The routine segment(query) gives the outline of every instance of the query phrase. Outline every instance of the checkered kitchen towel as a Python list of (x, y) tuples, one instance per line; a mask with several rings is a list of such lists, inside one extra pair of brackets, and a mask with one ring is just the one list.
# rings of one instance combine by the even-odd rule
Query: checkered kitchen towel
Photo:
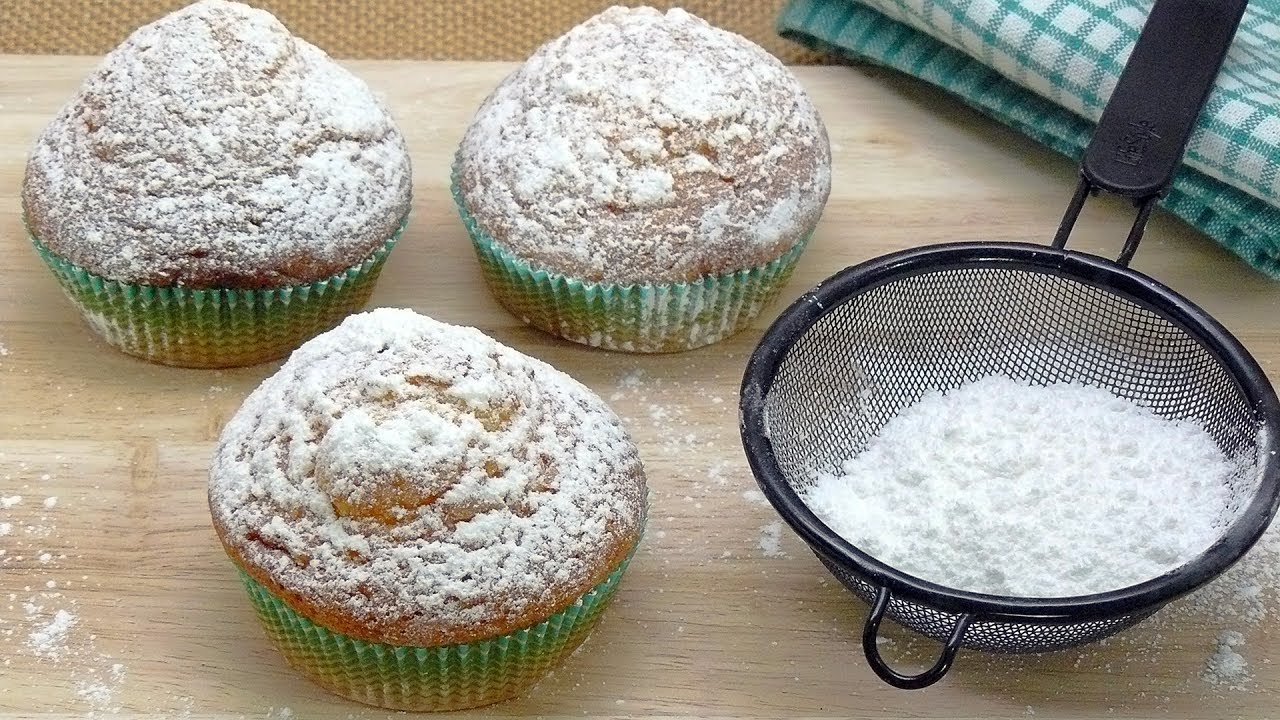
[[(814, 48), (892, 67), (950, 91), (969, 104), (1055, 150), (1078, 160), (1150, 9), (1150, 0), (789, 0), (778, 21), (780, 33)], [(1280, 279), (1280, 0), (1252, 0), (1173, 184), (1162, 205), (1274, 279)]]

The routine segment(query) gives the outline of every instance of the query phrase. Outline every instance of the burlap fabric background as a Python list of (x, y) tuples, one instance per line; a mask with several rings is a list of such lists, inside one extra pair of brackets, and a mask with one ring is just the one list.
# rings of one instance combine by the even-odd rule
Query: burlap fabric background
[[(581, 20), (613, 4), (642, 4), (643, 0), (623, 3), (587, 0), (249, 0), (251, 4), (271, 11), (296, 33), (337, 57), (354, 58), (465, 60), (522, 60), (543, 42), (567, 30)], [(0, 53), (103, 54), (119, 43), (132, 29), (186, 3), (184, 0), (0, 0)], [(679, 5), (721, 27), (741, 33), (790, 63), (819, 63), (823, 57), (777, 37), (773, 24), (783, 0), (687, 0), (676, 3), (652, 1), (644, 3), (663, 8)]]

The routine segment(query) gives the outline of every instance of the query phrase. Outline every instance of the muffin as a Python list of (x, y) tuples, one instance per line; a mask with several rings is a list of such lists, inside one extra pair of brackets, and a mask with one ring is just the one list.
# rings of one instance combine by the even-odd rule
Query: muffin
[(453, 178), (454, 199), (496, 299), (524, 322), (567, 339), (609, 349), (642, 352), (678, 351), (713, 343), (744, 328), (785, 284), (821, 214), (830, 190), (830, 149), (824, 125), (800, 83), (778, 60), (744, 38), (716, 28), (682, 10), (613, 7), (540, 48), (482, 103), (457, 152)]
[(410, 163), (401, 132), (368, 87), (315, 47), (295, 37), (269, 13), (223, 0), (202, 0), (139, 29), (111, 52), (40, 135), (28, 161), (22, 195), (25, 221), (34, 246), (93, 329), (119, 350), (159, 363), (197, 367), (243, 366), (279, 357), (364, 304), (408, 216), (411, 188)]
[(324, 687), (346, 698), (398, 710), (446, 710), (484, 705), (530, 688), (585, 638), (611, 599), (641, 534), (646, 506), (645, 478), (636, 449), (614, 413), (591, 391), (555, 369), (467, 328), (446, 325), (407, 310), (381, 309), (351, 317), (297, 349), (280, 370), (252, 393), (222, 432), (210, 469), (209, 498), (214, 527), (243, 581), (271, 640), (291, 664)]

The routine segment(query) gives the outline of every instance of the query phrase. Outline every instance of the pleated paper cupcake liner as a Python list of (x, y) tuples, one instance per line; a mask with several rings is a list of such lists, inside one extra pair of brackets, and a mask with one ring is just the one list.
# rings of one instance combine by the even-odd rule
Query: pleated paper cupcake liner
[(481, 706), (511, 698), (533, 687), (585, 640), (610, 602), (630, 560), (629, 555), (601, 582), (568, 607), (536, 625), (512, 633), (465, 644), (430, 647), (399, 646), (362, 641), (327, 629), (296, 613), (291, 607), (241, 570), (241, 578), (271, 641), (293, 667), (336, 695), (355, 701), (385, 708), (413, 711), (448, 711)]
[(591, 282), (537, 268), (508, 251), (483, 231), (464, 203), (455, 173), (452, 189), (455, 204), (470, 236), (488, 287), (499, 302), (524, 323), (569, 340), (604, 349), (642, 353), (680, 352), (715, 343), (744, 329), (778, 294), (789, 279), (809, 239), (808, 234), (779, 257), (761, 265), (685, 283), (627, 285)]
[(360, 309), (369, 298), (386, 259), (406, 227), (403, 221), (392, 237), (360, 263), (326, 279), (311, 283), (262, 290), (202, 289), (140, 285), (102, 278), (53, 252), (33, 235), (29, 236), (35, 248), (56, 277), (68, 298), (75, 304), (93, 330), (117, 350), (157, 363), (185, 367), (219, 368), (252, 365), (285, 356), (306, 340), (337, 325), (344, 317)]

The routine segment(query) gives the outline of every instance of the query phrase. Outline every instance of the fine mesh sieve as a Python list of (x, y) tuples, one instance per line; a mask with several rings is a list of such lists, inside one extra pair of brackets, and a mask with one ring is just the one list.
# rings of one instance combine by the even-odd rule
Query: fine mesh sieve
[[(1082, 162), (1080, 183), (1051, 247), (1020, 243), (953, 243), (903, 251), (846, 269), (803, 296), (773, 323), (751, 358), (741, 390), (741, 432), (749, 460), (763, 492), (784, 519), (843, 584), (872, 606), (862, 637), (865, 656), (879, 677), (900, 688), (925, 688), (945, 675), (960, 647), (996, 652), (1037, 652), (1081, 645), (1130, 627), (1172, 600), (1215, 578), (1243, 555), (1266, 529), (1280, 501), (1280, 401), (1257, 363), (1229, 332), (1198, 307), (1165, 286), (1127, 267), (1154, 203), (1167, 187), (1244, 9), (1244, 0), (1157, 0)], [(1193, 560), (1155, 579), (1106, 593), (1066, 598), (1001, 597), (952, 589), (911, 576), (876, 560), (832, 531), (810, 511), (800, 496), (816, 476), (862, 450), (888, 420), (931, 390), (949, 390), (996, 373), (1041, 385), (1069, 381), (1099, 386), (1167, 418), (1191, 420), (1204, 427), (1238, 471), (1229, 479), (1233, 503), (1218, 521), (1220, 540)], [(1117, 262), (1065, 249), (1066, 239), (1087, 196), (1098, 188), (1125, 195), (1137, 202), (1138, 216)], [(917, 675), (905, 675), (887, 666), (876, 648), (879, 625), (884, 616), (944, 644), (935, 666)]]

